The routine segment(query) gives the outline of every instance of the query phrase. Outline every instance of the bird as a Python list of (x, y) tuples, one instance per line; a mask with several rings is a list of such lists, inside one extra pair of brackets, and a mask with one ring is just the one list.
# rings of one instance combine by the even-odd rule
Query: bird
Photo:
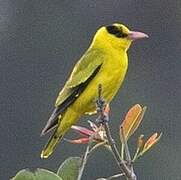
[(48, 133), (53, 130), (54, 131), (47, 143), (44, 147), (41, 153), (41, 158), (47, 158), (54, 152), (55, 148), (62, 138), (67, 132), (71, 127), (72, 125), (76, 124), (79, 119), (86, 114), (91, 115), (96, 113), (96, 97), (98, 97), (98, 92), (97, 90), (100, 83), (102, 87), (102, 96), (106, 103), (110, 103), (113, 98), (116, 94), (121, 86), (126, 74), (128, 67), (128, 58), (127, 51), (133, 41), (144, 38), (148, 38), (148, 35), (142, 32), (134, 31), (129, 30), (126, 26), (120, 23), (114, 23), (109, 25), (100, 27), (95, 34), (91, 43), (89, 47), (75, 65), (72, 72), (61, 91), (59, 93), (54, 106), (54, 109), (48, 121), (43, 129), (41, 133), (42, 136)]

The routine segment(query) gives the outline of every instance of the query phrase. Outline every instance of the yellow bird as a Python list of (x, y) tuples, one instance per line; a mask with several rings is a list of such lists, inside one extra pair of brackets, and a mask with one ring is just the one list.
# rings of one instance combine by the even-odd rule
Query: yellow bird
[(65, 134), (70, 128), (74, 124), (80, 119), (83, 115), (88, 114), (90, 115), (96, 113), (95, 101), (98, 95), (98, 85), (101, 84), (102, 86), (102, 95), (106, 102), (110, 103), (120, 87), (124, 79), (125, 75), (127, 71), (128, 63), (127, 51), (133, 41), (139, 39), (149, 37), (144, 33), (140, 32), (130, 31), (127, 27), (122, 24), (115, 23), (111, 25), (101, 27), (96, 33), (90, 46), (80, 59), (76, 64), (69, 78), (60, 92), (58, 96), (55, 104), (55, 108), (47, 123), (45, 127), (42, 131), (41, 135), (44, 135), (50, 131), (50, 130), (55, 129), (53, 134), (44, 148), (41, 154), (41, 158), (47, 158), (51, 155), (55, 148), (58, 143)]

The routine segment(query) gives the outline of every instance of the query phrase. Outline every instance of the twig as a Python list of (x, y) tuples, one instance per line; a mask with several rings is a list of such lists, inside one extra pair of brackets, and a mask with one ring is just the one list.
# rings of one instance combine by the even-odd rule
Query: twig
[(121, 177), (125, 175), (124, 173), (120, 173), (122, 174), (117, 174), (109, 177), (107, 178), (99, 178), (95, 180), (111, 180), (115, 178)]
[(131, 162), (131, 157), (130, 152), (128, 146), (127, 141), (125, 137), (123, 128), (121, 125), (120, 129), (121, 127), (121, 133), (122, 141), (124, 142), (122, 142), (125, 148), (126, 162), (127, 160), (130, 164)]
[(109, 117), (108, 113), (105, 113), (104, 111), (106, 103), (105, 102), (102, 98), (101, 96), (102, 92), (102, 88), (101, 83), (98, 88), (98, 92), (97, 109), (98, 114), (99, 112), (98, 122), (102, 124), (104, 126), (106, 133), (108, 141), (110, 145), (115, 159), (120, 169), (125, 175), (127, 178), (127, 180), (135, 180), (137, 179), (135, 174), (129, 166), (127, 166), (123, 159), (121, 157), (115, 143), (114, 139), (112, 138), (110, 130), (108, 120), (109, 122)]
[(89, 154), (90, 154), (94, 151), (99, 147), (105, 145), (106, 145), (107, 142), (101, 142), (95, 145), (90, 149)]
[(133, 161), (132, 163), (130, 152), (128, 146), (127, 140), (126, 140), (123, 127), (121, 125), (120, 129), (121, 127), (121, 135), (122, 139), (123, 143), (122, 141), (124, 147), (126, 148), (124, 149), (125, 151), (127, 165), (129, 166), (132, 173), (134, 173), (133, 165)]
[(95, 145), (91, 148), (93, 141), (92, 137), (93, 138), (92, 136), (91, 136), (88, 144), (86, 148), (86, 150), (83, 156), (81, 166), (79, 169), (79, 174), (77, 180), (81, 180), (83, 173), (83, 172), (85, 168), (86, 162), (87, 164), (88, 159), (92, 153), (94, 151), (99, 147), (107, 143), (105, 142), (99, 143)]
[(90, 148), (90, 144), (91, 146), (90, 142), (87, 146), (85, 153), (83, 157), (81, 167), (80, 167), (78, 176), (77, 180), (81, 180), (85, 166), (87, 162), (89, 154)]
[(125, 175), (124, 173), (120, 174), (117, 174), (107, 178), (107, 180), (111, 180), (115, 178), (121, 177)]

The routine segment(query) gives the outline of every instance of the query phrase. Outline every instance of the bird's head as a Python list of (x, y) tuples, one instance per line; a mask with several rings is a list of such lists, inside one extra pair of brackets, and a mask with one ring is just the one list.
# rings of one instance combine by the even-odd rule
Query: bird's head
[(134, 31), (129, 30), (125, 25), (117, 23), (114, 23), (114, 24), (107, 26), (101, 27), (97, 32), (94, 39), (98, 44), (102, 44), (102, 42), (105, 46), (107, 45), (111, 46), (117, 49), (129, 50), (128, 49), (133, 41), (138, 40), (136, 39), (148, 38), (148, 35), (144, 33), (140, 32)]

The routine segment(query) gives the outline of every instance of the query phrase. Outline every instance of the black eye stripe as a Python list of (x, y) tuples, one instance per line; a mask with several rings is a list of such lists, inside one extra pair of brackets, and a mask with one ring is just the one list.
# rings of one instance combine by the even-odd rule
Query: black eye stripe
[(109, 33), (114, 35), (119, 38), (122, 38), (127, 37), (127, 34), (123, 33), (121, 27), (119, 29), (117, 26), (111, 25), (109, 26), (106, 27), (106, 28)]
[(111, 25), (112, 26), (108, 26), (106, 27), (107, 31), (111, 34), (114, 34), (115, 35), (120, 33), (120, 29), (119, 31), (118, 27)]

